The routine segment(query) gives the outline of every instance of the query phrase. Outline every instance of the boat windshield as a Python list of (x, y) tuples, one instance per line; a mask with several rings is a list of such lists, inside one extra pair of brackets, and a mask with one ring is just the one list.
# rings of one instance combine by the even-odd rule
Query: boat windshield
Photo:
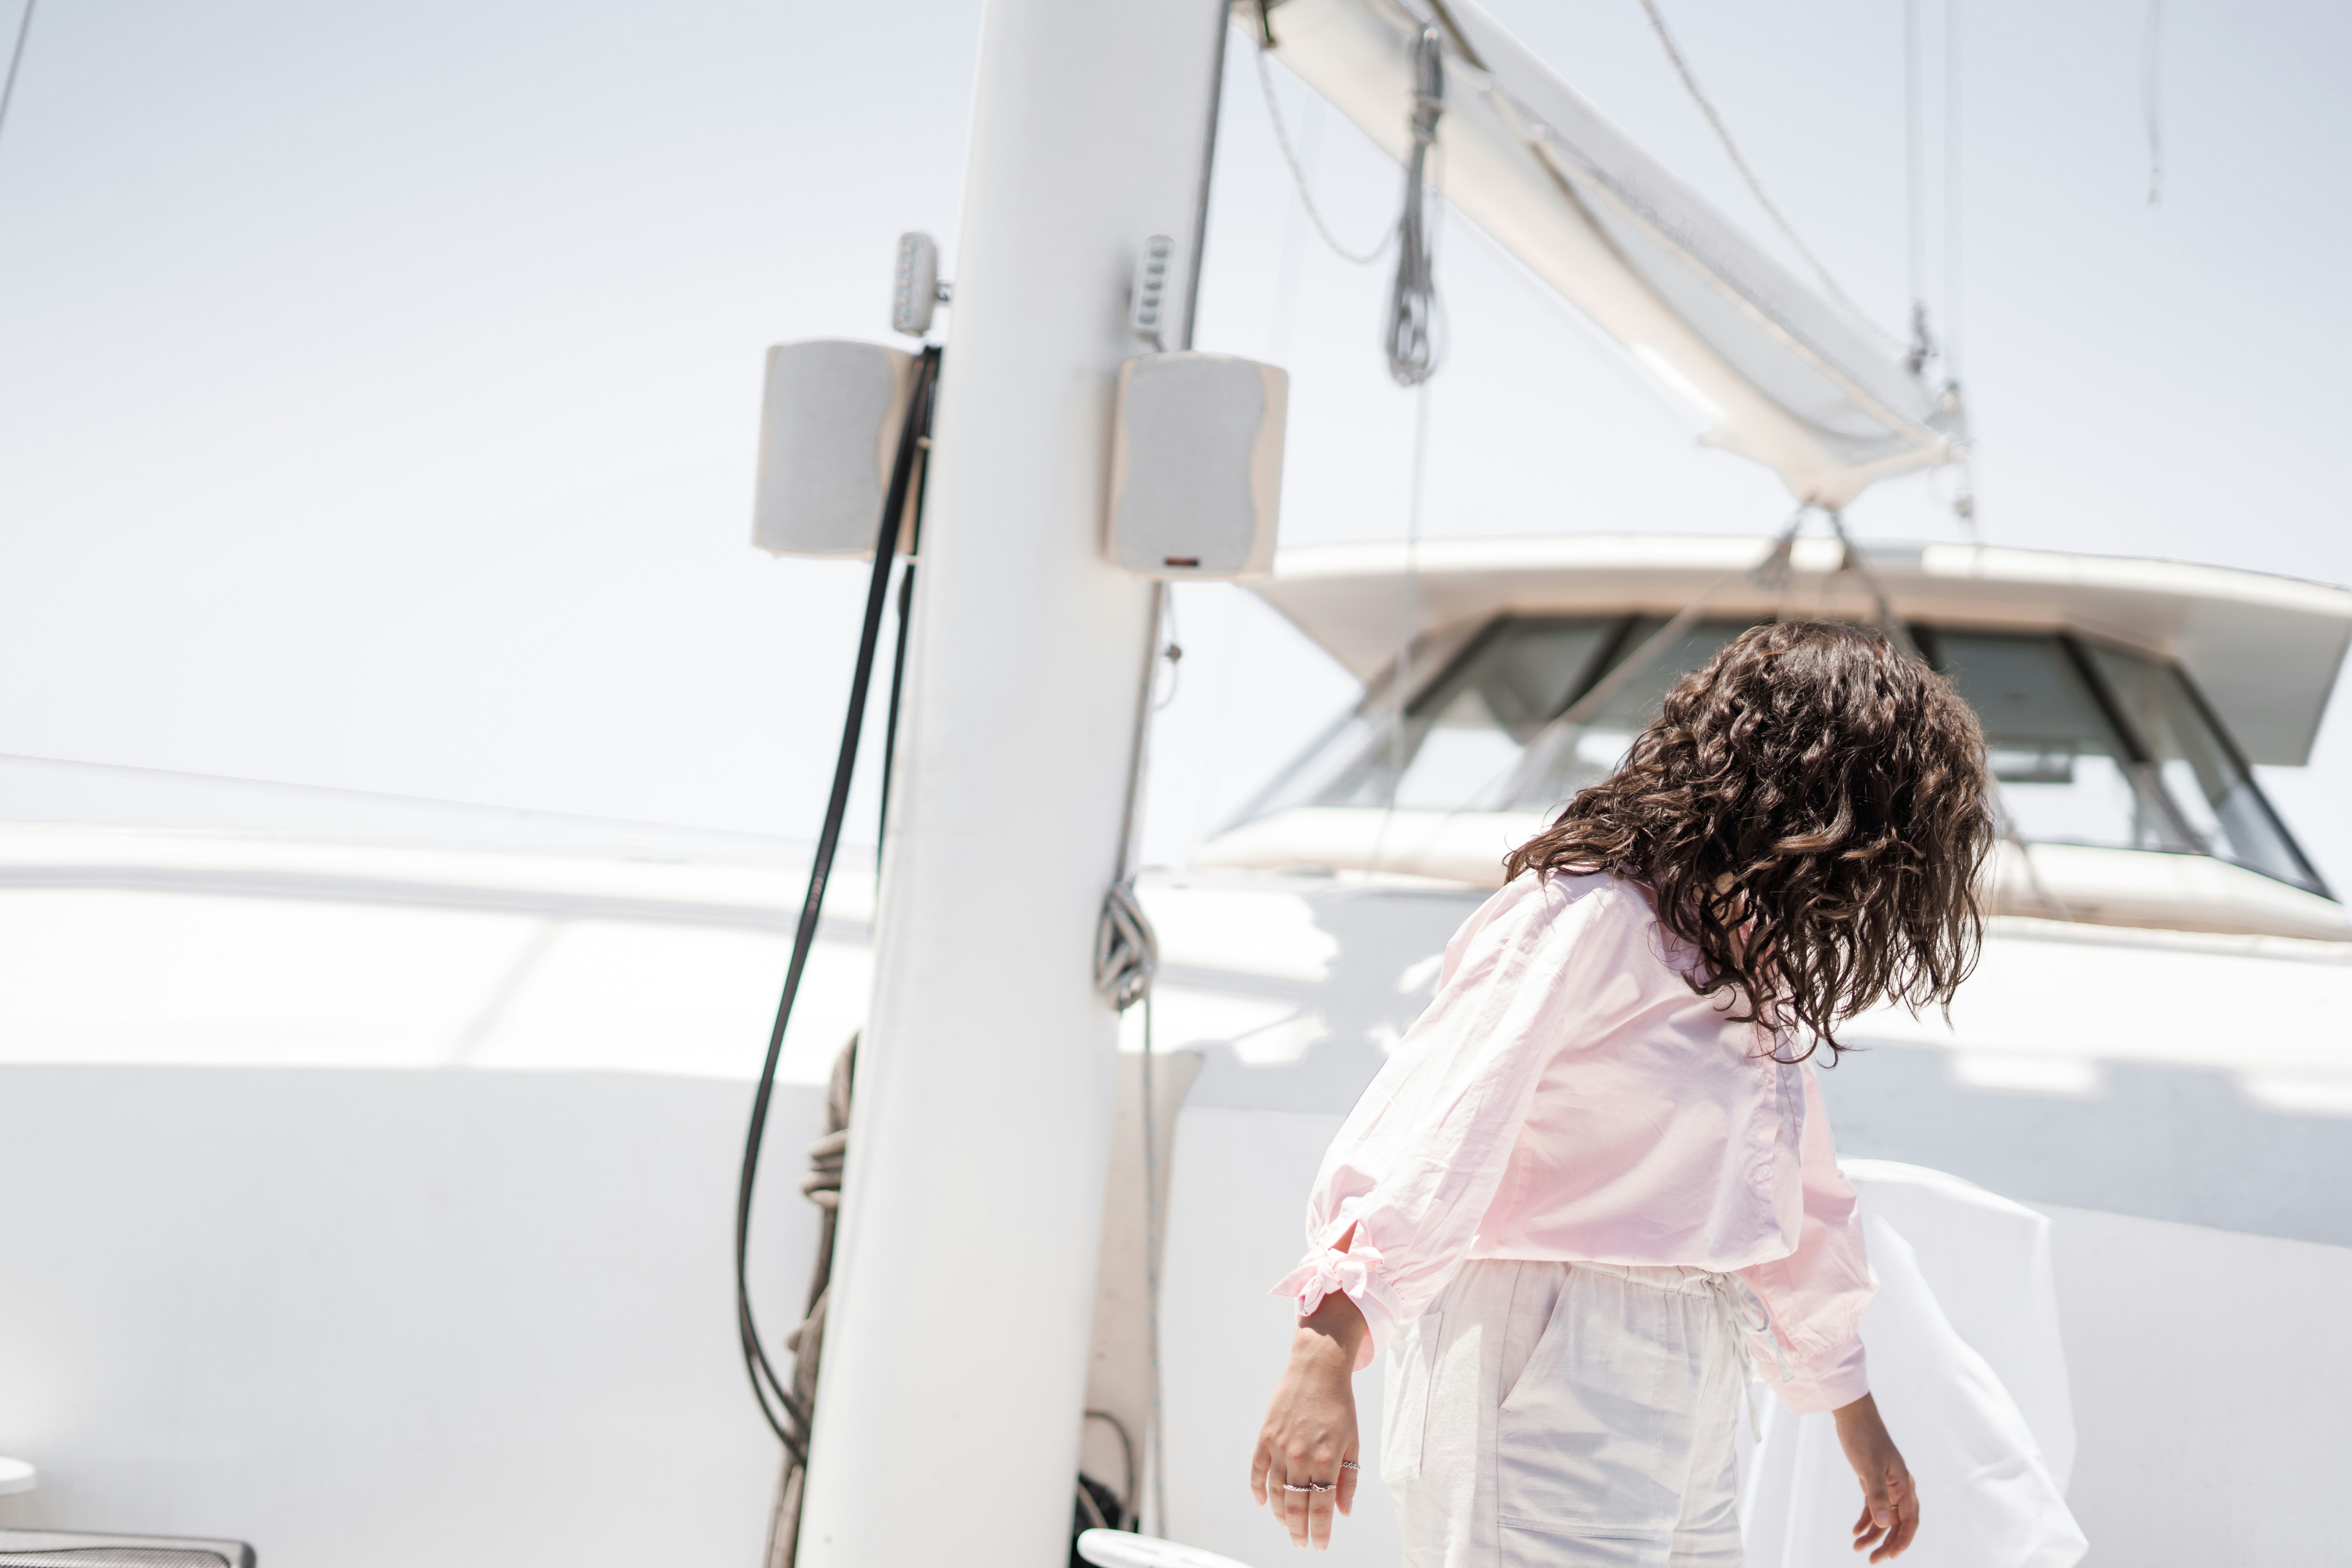
[[(1664, 616), (1499, 617), (1412, 687), (1402, 709), (1384, 687), (1321, 736), (1242, 815), (1245, 821), (1299, 805), (1447, 811), (1552, 811), (1617, 767), (1634, 735), (1655, 716), (1667, 689), (1751, 623), (1738, 619), (1703, 620), (1672, 633)], [(2177, 667), (2132, 652), (2062, 634), (2019, 634), (1915, 626), (1915, 640), (1976, 710), (1984, 724), (2006, 829), (2029, 841), (2212, 855), (2309, 890), (2326, 891), (2220, 724)]]
[(1348, 805), (1432, 810), (1543, 810), (1613, 771), (1634, 735), (1653, 718), (1670, 686), (1750, 623), (1729, 619), (1700, 622), (1659, 644), (1665, 617), (1500, 617), (1420, 679), (1408, 676), (1413, 694), (1399, 711), (1391, 687), (1381, 687), (1308, 748), (1243, 815), (1244, 821), (1296, 805)]
[(2209, 854), (2316, 892), (2322, 884), (2271, 807), (2223, 731), (2175, 666), (2074, 637), (1944, 632), (1923, 636), (1937, 662), (1980, 716), (2004, 810), (2019, 836), (2032, 841)]

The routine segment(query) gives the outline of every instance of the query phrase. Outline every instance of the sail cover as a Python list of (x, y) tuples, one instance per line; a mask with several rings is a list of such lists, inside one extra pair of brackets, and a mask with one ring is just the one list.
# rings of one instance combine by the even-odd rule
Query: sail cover
[[(1445, 110), (1438, 129), (1445, 197), (1590, 317), (1707, 423), (1706, 440), (1774, 468), (1800, 500), (1835, 509), (1880, 478), (1950, 460), (1960, 425), (1957, 398), (1930, 390), (1906, 364), (1903, 348), (1807, 284), (1730, 224), (1468, 0), (1451, 0), (1434, 11), (1445, 37)], [(1282, 0), (1263, 16), (1276, 57), (1393, 156), (1408, 151), (1412, 98), (1412, 55), (1423, 21), (1392, 0)], [(1235, 16), (1255, 33), (1263, 24), (1256, 0), (1240, 0)]]

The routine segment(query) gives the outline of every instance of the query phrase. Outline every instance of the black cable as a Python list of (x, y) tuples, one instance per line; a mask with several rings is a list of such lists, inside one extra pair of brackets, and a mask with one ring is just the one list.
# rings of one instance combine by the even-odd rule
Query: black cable
[(824, 892), (844, 824), (898, 537), (930, 416), (940, 360), (939, 347), (927, 345), (918, 362), (880, 521), (844, 734), (790, 959), (752, 1108), (740, 1172), (735, 1225), (735, 1279), (739, 1334), (747, 1371), (762, 1415), (795, 1460), (804, 1463), (811, 1413), (802, 1410), (771, 1363), (758, 1331), (748, 1289), (748, 1242), (751, 1203), (767, 1118), (787, 1026), (814, 942)]
[(916, 563), (911, 559), (899, 574), (894, 655), (887, 707), (877, 833), (876, 887), (878, 900), (881, 874), (881, 847), (887, 834), (889, 801), (908, 640), (908, 630)]
[(892, 671), (887, 710), (877, 825), (876, 877), (878, 894), (881, 869), (880, 848), (887, 831), (889, 796), (895, 771), (895, 753), (907, 658), (915, 574), (919, 561), (920, 531), (928, 484), (929, 455), (927, 418), (924, 431), (919, 434), (919, 464), (914, 482), (913, 512), (908, 535), (908, 563), (900, 574)]

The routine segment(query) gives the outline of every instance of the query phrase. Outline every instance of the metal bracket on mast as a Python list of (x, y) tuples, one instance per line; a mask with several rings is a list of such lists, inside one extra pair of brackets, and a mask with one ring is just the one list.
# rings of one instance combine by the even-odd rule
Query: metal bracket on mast
[(951, 285), (939, 277), (939, 248), (936, 241), (925, 232), (908, 231), (900, 237), (895, 279), (892, 316), (893, 330), (904, 335), (921, 337), (929, 331), (936, 306), (951, 302)]
[(1166, 350), (1164, 319), (1169, 275), (1174, 251), (1174, 241), (1167, 235), (1150, 236), (1138, 259), (1130, 291), (1127, 327), (1130, 335), (1161, 352)]

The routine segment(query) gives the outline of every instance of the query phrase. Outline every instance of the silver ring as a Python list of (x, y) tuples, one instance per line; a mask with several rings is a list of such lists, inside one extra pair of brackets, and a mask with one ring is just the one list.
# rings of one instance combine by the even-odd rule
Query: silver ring
[(1360, 1469), (1360, 1465), (1355, 1461), (1343, 1459), (1339, 1463), (1339, 1468), (1343, 1470), (1354, 1471)]

